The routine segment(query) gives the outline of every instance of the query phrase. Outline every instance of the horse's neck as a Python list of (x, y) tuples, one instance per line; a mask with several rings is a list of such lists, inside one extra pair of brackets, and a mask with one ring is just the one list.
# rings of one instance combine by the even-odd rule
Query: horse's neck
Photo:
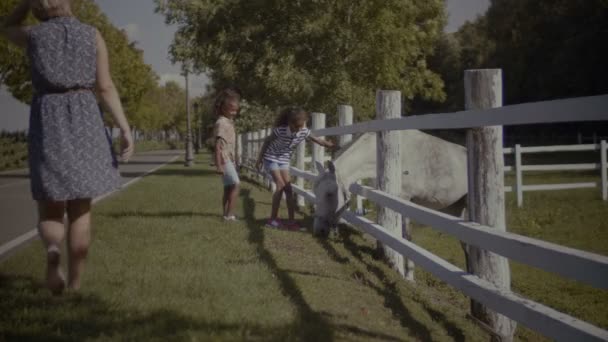
[(362, 136), (346, 150), (335, 160), (333, 161), (336, 168), (338, 182), (347, 189), (352, 184), (359, 180), (367, 178), (374, 178), (376, 173), (376, 152), (375, 137), (368, 133)]

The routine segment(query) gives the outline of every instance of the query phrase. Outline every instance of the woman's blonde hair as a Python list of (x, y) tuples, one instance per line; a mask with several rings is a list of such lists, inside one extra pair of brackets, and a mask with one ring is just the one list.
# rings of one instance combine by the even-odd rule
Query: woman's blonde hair
[(70, 0), (32, 0), (30, 1), (32, 12), (37, 19), (43, 21), (55, 17), (68, 16), (72, 15), (70, 3)]

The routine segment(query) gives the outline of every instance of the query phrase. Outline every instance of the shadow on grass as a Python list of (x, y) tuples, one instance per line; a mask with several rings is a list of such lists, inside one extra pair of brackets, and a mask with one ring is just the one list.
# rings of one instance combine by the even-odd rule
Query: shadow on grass
[(285, 330), (273, 328), (263, 328), (254, 325), (240, 324), (230, 324), (194, 319), (183, 314), (168, 310), (159, 310), (147, 313), (119, 309), (95, 295), (67, 293), (61, 296), (53, 296), (35, 280), (29, 277), (4, 275), (0, 274), (0, 316), (0, 341), (81, 341), (89, 339), (101, 338), (111, 340), (156, 340), (160, 341), (173, 340), (190, 340), (195, 336), (218, 339), (224, 336), (226, 340), (262, 339), (267, 340), (285, 340)]
[[(130, 160), (130, 161), (126, 163), (122, 162), (118, 162), (120, 166), (131, 165), (162, 165), (168, 162), (168, 160), (158, 160), (138, 161)], [(175, 161), (169, 164), (173, 164), (178, 165), (179, 163), (180, 162)]]
[[(352, 277), (366, 286), (371, 288), (384, 298), (384, 305), (391, 310), (394, 317), (398, 319), (403, 327), (408, 328), (413, 336), (423, 341), (431, 341), (432, 337), (429, 327), (417, 320), (403, 302), (397, 288), (397, 284), (388, 277), (384, 270), (366, 260), (365, 256), (371, 257), (376, 260), (378, 256), (376, 249), (372, 247), (359, 244), (353, 239), (353, 235), (360, 235), (361, 233), (354, 231), (348, 227), (341, 227), (339, 230), (340, 239), (343, 243), (345, 247), (354, 258), (364, 265), (368, 273), (373, 275), (377, 281), (376, 283), (372, 282), (365, 273), (358, 271), (354, 272)], [(433, 321), (439, 323), (455, 341), (464, 341), (465, 338), (462, 330), (449, 321), (445, 315), (421, 303), (424, 308), (433, 319)], [(343, 257), (336, 259), (335, 255), (340, 255), (327, 239), (318, 239), (319, 242), (332, 258), (340, 263)], [(375, 285), (378, 283), (382, 285)]]
[[(213, 175), (218, 175), (215, 171), (204, 169), (193, 169), (191, 168), (177, 169), (174, 167), (179, 166), (174, 163), (168, 165), (172, 168), (158, 170), (150, 174), (156, 176), (176, 176), (197, 177)], [(139, 171), (135, 172), (122, 172), (120, 173), (122, 177), (132, 178), (139, 177), (146, 175), (146, 171)]]
[(253, 198), (251, 198), (249, 189), (241, 189), (240, 194), (243, 200), (244, 218), (249, 230), (249, 241), (256, 247), (256, 251), (260, 259), (278, 279), (284, 295), (288, 297), (296, 307), (298, 317), (294, 329), (303, 341), (333, 341), (333, 331), (331, 325), (320, 313), (314, 312), (303, 296), (295, 282), (286, 271), (279, 268), (274, 258), (271, 254), (264, 246), (264, 220), (256, 220), (254, 215), (256, 204)]
[(148, 212), (136, 211), (120, 211), (122, 212), (102, 213), (97, 214), (97, 215), (115, 218), (140, 217), (166, 218), (168, 219), (178, 217), (189, 217), (198, 216), (205, 217), (222, 219), (224, 217), (217, 213), (213, 213), (190, 211), (152, 211)]

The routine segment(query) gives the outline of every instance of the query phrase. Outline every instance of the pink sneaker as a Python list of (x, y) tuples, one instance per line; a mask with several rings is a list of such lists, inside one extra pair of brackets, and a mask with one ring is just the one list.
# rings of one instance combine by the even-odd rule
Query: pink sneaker
[(275, 219), (276, 220), (271, 220), (269, 219), (266, 224), (266, 227), (277, 229), (280, 229), (282, 225), (281, 225), (280, 221)]
[(293, 221), (286, 223), (285, 226), (289, 231), (306, 231), (306, 229), (305, 228), (300, 226), (299, 224), (294, 221)]

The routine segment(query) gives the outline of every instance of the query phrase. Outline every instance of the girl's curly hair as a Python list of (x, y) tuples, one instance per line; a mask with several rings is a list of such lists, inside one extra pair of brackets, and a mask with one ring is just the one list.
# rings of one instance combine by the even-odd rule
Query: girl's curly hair
[[(217, 94), (214, 104), (214, 111), (215, 115), (219, 117), (221, 114), (222, 106), (228, 101), (233, 100), (240, 101), (241, 97), (241, 94), (239, 90), (235, 88), (226, 88), (221, 91)], [(239, 110), (240, 113), (240, 107)]]
[(297, 107), (288, 107), (281, 112), (275, 123), (275, 127), (286, 126), (292, 123), (305, 123), (308, 119), (308, 113), (303, 108)]

